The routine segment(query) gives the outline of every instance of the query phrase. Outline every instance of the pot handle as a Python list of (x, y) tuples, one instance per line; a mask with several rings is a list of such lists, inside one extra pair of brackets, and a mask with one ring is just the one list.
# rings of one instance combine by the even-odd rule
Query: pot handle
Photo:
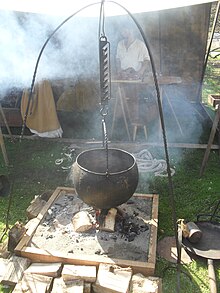
[(210, 288), (210, 292), (213, 293), (217, 293), (216, 277), (215, 274), (214, 266), (213, 261), (212, 259), (209, 259), (207, 260), (208, 268), (209, 284)]
[(217, 218), (219, 222), (220, 218), (220, 215), (217, 214), (217, 212), (220, 212), (220, 200), (218, 200), (216, 207), (215, 206), (214, 210), (212, 214), (201, 214), (197, 215), (197, 222), (201, 221), (200, 220), (200, 217), (204, 217), (204, 216), (210, 219), (209, 220), (211, 223), (214, 220), (218, 221), (217, 220)]

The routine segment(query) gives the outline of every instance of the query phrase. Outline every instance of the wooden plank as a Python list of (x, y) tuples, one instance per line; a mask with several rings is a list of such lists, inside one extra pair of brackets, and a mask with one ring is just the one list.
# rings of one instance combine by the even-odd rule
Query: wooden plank
[(16, 284), (22, 277), (24, 272), (30, 264), (31, 262), (29, 259), (21, 257), (16, 256), (12, 256), (8, 261), (4, 276), (2, 278), (2, 284), (12, 286)]
[[(109, 141), (109, 146), (113, 147), (126, 148), (130, 148), (134, 149), (139, 148), (141, 149), (145, 147), (160, 147), (164, 148), (164, 144), (163, 143), (155, 142), (123, 142), (125, 143), (117, 142), (113, 142)], [(93, 146), (97, 145), (101, 147), (102, 147), (103, 143), (102, 141), (92, 140), (91, 141), (80, 139), (57, 138), (52, 138), (53, 142), (68, 143), (74, 144), (75, 149), (76, 148), (82, 148), (84, 149), (90, 147), (88, 146)], [(207, 144), (184, 143), (168, 143), (168, 147), (171, 148), (175, 148), (194, 149), (207, 149)], [(24, 136), (23, 139), (32, 140), (47, 140), (51, 141), (51, 138), (42, 138), (35, 136)], [(219, 145), (212, 144), (211, 149), (216, 150), (220, 149)], [(20, 139), (20, 135), (14, 135), (14, 138)], [(8, 135), (4, 134), (4, 138), (5, 137), (11, 138)]]
[(104, 263), (120, 265), (120, 266), (125, 267), (131, 266), (134, 272), (134, 273), (139, 272), (145, 275), (153, 275), (155, 268), (155, 263), (144, 262), (127, 260), (110, 258), (101, 255), (97, 256), (89, 255), (90, 256), (82, 255), (74, 255), (74, 256), (70, 253), (68, 253), (50, 252), (45, 251), (45, 250), (32, 247), (24, 247), (20, 253), (20, 255), (30, 258), (33, 262), (59, 262), (78, 265), (94, 265), (98, 266), (101, 262)]
[(13, 291), (13, 293), (45, 293), (49, 292), (52, 282), (53, 278), (51, 277), (41, 275), (37, 274), (25, 274), (21, 280), (17, 283)]
[[(143, 80), (139, 79), (128, 80), (124, 79), (113, 80), (111, 81), (112, 83), (123, 84), (135, 84), (142, 85), (140, 84), (147, 85), (154, 85), (154, 81), (153, 77), (148, 77)], [(182, 81), (181, 77), (177, 76), (158, 76), (158, 84), (161, 85), (178, 84), (182, 82)]]
[[(21, 241), (21, 245), (16, 247), (16, 254), (29, 258), (34, 262), (60, 262), (68, 264), (81, 265), (94, 265), (98, 267), (100, 263), (115, 264), (124, 267), (132, 267), (134, 273), (141, 273), (145, 275), (153, 275), (155, 270), (156, 248), (158, 216), (158, 204), (159, 196), (154, 194), (134, 194), (133, 196), (144, 198), (152, 199), (152, 216), (150, 234), (150, 238), (149, 251), (146, 244), (146, 251), (148, 254), (147, 261), (136, 261), (121, 259), (110, 258), (103, 255), (93, 255), (77, 254), (67, 253), (56, 251), (47, 251), (43, 249), (39, 248), (33, 247), (28, 246), (35, 231), (40, 222), (43, 218), (43, 214), (40, 220), (36, 218), (32, 220), (37, 219), (37, 223), (34, 223), (30, 233), (28, 233), (28, 239), (25, 239), (25, 241)], [(72, 193), (76, 192), (74, 188), (68, 188), (58, 187), (54, 193), (52, 204), (55, 199), (64, 192)], [(49, 208), (50, 204), (46, 207)], [(44, 215), (46, 212), (44, 210)]]
[(149, 251), (148, 262), (153, 263), (151, 264), (156, 264), (156, 256), (157, 238), (158, 220), (158, 212), (159, 196), (154, 194), (152, 208), (151, 225), (151, 229), (150, 242)]

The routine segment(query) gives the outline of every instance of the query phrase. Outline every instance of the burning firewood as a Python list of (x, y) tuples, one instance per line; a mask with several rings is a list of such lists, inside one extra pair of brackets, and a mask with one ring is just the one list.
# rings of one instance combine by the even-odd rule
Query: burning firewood
[(105, 231), (110, 232), (114, 232), (115, 230), (115, 221), (117, 213), (117, 209), (116, 208), (112, 208), (108, 210), (107, 214), (104, 218), (104, 220), (100, 224), (99, 229)]

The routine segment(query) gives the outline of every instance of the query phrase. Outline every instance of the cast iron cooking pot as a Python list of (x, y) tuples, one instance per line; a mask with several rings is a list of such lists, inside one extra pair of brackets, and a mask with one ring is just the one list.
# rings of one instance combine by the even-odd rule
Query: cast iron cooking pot
[(135, 192), (138, 182), (138, 168), (134, 156), (123, 150), (112, 148), (107, 149), (109, 150), (99, 148), (101, 149), (93, 149), (82, 152), (77, 157), (72, 169), (72, 175), (75, 189), (79, 197), (87, 204), (98, 209), (108, 209), (119, 205), (127, 201)]

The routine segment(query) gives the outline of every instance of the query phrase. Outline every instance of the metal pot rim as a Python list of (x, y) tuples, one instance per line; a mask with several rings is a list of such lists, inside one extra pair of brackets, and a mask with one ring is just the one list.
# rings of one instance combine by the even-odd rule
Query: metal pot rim
[(125, 170), (124, 170), (117, 172), (108, 172), (110, 173), (104, 172), (106, 173), (95, 172), (87, 169), (81, 166), (78, 162), (79, 157), (85, 153), (92, 151), (96, 151), (105, 150), (104, 148), (95, 148), (87, 150), (86, 150), (77, 155), (75, 162), (80, 169), (91, 174), (93, 174), (103, 176), (119, 175), (127, 172), (133, 168), (136, 164), (136, 158), (130, 153), (124, 150), (116, 148), (108, 148), (108, 151), (114, 150), (122, 152), (128, 155), (132, 158), (133, 158), (133, 163), (130, 167)]

